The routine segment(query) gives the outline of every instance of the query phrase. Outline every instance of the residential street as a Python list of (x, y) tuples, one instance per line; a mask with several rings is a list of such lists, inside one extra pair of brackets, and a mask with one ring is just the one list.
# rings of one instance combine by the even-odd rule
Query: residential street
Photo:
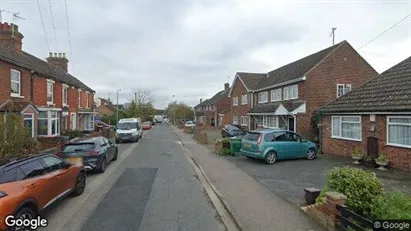
[(137, 143), (119, 143), (119, 157), (117, 161), (109, 164), (105, 174), (90, 174), (87, 179), (86, 191), (81, 196), (64, 200), (58, 203), (45, 214), (49, 221), (49, 226), (45, 230), (86, 230), (90, 231), (119, 230), (217, 230), (225, 230), (225, 227), (216, 212), (188, 160), (184, 149), (172, 133), (167, 125), (157, 125), (144, 134), (144, 138)]

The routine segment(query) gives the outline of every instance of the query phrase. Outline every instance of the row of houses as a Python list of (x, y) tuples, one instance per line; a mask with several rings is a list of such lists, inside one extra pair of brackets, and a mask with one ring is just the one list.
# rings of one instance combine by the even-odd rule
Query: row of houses
[(20, 113), (24, 121), (24, 126), (30, 130), (33, 137), (40, 136), (58, 136), (67, 130), (78, 130), (89, 131), (93, 129), (94, 113), (94, 97), (95, 91), (68, 72), (68, 60), (65, 53), (49, 53), (49, 56), (44, 60), (26, 52), (22, 48), (23, 40), (24, 36), (19, 30), (17, 25), (5, 23), (0, 23), (0, 113)]
[(225, 94), (217, 94), (209, 100), (202, 101), (194, 107), (197, 123), (201, 123), (207, 126), (221, 126), (228, 123), (240, 125), (247, 130), (252, 130), (261, 127), (283, 129), (293, 131), (309, 139), (320, 139), (322, 151), (327, 154), (349, 156), (355, 148), (360, 148), (365, 152), (376, 157), (382, 153), (388, 155), (393, 167), (407, 171), (411, 171), (411, 57), (380, 75), (346, 40), (266, 73), (237, 72), (230, 88), (226, 85)]

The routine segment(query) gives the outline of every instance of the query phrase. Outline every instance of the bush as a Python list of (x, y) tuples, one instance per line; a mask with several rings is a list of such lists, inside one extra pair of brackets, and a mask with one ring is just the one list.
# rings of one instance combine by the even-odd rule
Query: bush
[(378, 219), (382, 220), (391, 219), (411, 219), (411, 197), (401, 192), (392, 192), (386, 193), (377, 197), (372, 208), (372, 212), (371, 214), (373, 219)]
[(31, 137), (27, 139), (23, 146), (22, 151), (23, 154), (28, 155), (32, 154), (36, 154), (40, 152), (40, 144), (37, 140), (37, 139)]
[(334, 168), (329, 176), (328, 181), (328, 187), (330, 191), (335, 191), (343, 194), (347, 196), (346, 205), (353, 211), (363, 216), (370, 217), (373, 205), (375, 198), (383, 194), (383, 186), (379, 179), (375, 177), (372, 172), (366, 171), (360, 169), (345, 167), (340, 168)]
[(83, 135), (82, 131), (78, 130), (67, 130), (61, 135), (64, 136), (68, 136), (70, 140), (75, 138), (78, 137), (82, 137)]
[(316, 203), (320, 203), (325, 202), (325, 195), (329, 190), (327, 186), (324, 186), (321, 191), (319, 195), (316, 199)]
[(13, 113), (6, 113), (4, 119), (1, 115), (0, 124), (0, 164), (7, 163), (10, 159), (19, 157), (25, 155), (22, 151), (27, 139), (29, 139), (30, 135), (27, 129), (22, 126), (22, 119), (21, 115)]
[(231, 152), (230, 149), (224, 148), (218, 153), (218, 154), (222, 156), (228, 155), (232, 153)]

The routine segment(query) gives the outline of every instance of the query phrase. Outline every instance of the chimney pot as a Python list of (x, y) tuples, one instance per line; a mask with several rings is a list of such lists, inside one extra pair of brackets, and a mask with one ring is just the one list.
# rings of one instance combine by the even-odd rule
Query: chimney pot
[(200, 99), (200, 103), (202, 103), (203, 99), (201, 97)]
[(0, 22), (0, 43), (2, 43), (6, 44), (10, 47), (14, 48), (15, 50), (20, 51), (22, 50), (22, 41), (24, 36), (18, 31), (18, 26), (14, 24), (10, 24), (6, 22), (3, 22), (5, 23)]
[(65, 57), (65, 53), (57, 53), (49, 52), (50, 55), (47, 59), (46, 57), (47, 62), (57, 67), (58, 67), (68, 73), (68, 61)]
[(57, 53), (54, 53), (54, 57), (57, 57)]
[(224, 86), (224, 88), (225, 90), (229, 88), (229, 83), (225, 83)]
[(53, 53), (51, 52), (49, 52), (49, 57), (53, 57)]
[(66, 53), (61, 53), (63, 54), (63, 58), (66, 58)]

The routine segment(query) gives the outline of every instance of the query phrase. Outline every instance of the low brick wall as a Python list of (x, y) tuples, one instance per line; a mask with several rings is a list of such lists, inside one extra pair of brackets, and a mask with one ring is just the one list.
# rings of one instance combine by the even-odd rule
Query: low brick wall
[(61, 149), (65, 143), (66, 143), (69, 141), (69, 137), (67, 136), (59, 136), (55, 137), (38, 137), (37, 139), (40, 144), (40, 150), (45, 150), (57, 147), (59, 149)]
[(208, 142), (207, 138), (207, 134), (203, 132), (200, 130), (196, 129), (195, 131), (194, 129), (194, 138), (199, 141), (199, 142), (203, 144), (207, 144)]

